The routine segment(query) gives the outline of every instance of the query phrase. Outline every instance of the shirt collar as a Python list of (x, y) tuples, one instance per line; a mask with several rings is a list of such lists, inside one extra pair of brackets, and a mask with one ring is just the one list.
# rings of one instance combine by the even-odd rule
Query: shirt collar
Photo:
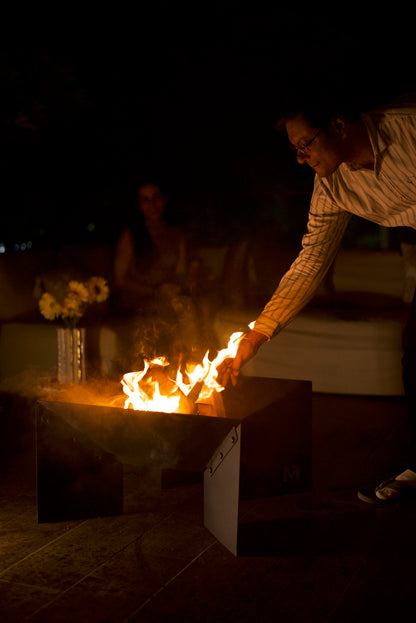
[(377, 121), (376, 115), (372, 115), (371, 113), (362, 113), (361, 118), (367, 130), (374, 154), (374, 171), (377, 178), (379, 175), (383, 159), (386, 154), (391, 143), (391, 139), (381, 130)]

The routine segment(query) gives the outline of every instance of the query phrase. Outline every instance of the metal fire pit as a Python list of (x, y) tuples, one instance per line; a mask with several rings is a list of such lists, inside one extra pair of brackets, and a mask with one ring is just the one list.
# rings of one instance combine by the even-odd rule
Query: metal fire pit
[(160, 470), (162, 486), (204, 479), (205, 525), (224, 543), (224, 538), (218, 531), (218, 525), (223, 523), (217, 512), (222, 504), (224, 495), (229, 499), (266, 496), (310, 490), (311, 484), (311, 383), (302, 381), (247, 377), (241, 380), (236, 388), (226, 388), (222, 394), (225, 417), (133, 411), (120, 408), (62, 402), (38, 401), (36, 422), (38, 522), (42, 522), (118, 514), (123, 513), (123, 464)]

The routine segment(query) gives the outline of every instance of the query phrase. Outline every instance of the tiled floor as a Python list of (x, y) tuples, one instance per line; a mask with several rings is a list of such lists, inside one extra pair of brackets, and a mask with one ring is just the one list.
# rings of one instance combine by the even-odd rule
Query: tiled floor
[(251, 537), (246, 555), (234, 557), (203, 525), (203, 488), (201, 483), (162, 490), (157, 473), (129, 466), (124, 466), (124, 511), (122, 515), (54, 523), (37, 524), (33, 422), (12, 411), (6, 399), (0, 412), (2, 442), (0, 506), (0, 621), (50, 623), (72, 621), (98, 623), (178, 621), (182, 622), (243, 621), (275, 622), (370, 621), (391, 616), (394, 621), (409, 620), (405, 614), (411, 605), (416, 581), (414, 566), (416, 547), (416, 503), (379, 508), (361, 503), (356, 496), (357, 487), (375, 482), (394, 472), (399, 463), (406, 433), (405, 408), (400, 400), (315, 395), (313, 399), (313, 453), (314, 485), (312, 493), (246, 502), (243, 507)]

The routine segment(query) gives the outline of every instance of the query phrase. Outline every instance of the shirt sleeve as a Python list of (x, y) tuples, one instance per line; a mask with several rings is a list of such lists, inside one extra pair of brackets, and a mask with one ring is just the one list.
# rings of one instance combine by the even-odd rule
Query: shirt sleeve
[(320, 179), (316, 176), (313, 194), (311, 200), (307, 227), (307, 231), (302, 240), (302, 249), (297, 257), (283, 277), (271, 298), (255, 322), (254, 329), (270, 338), (274, 336), (290, 322), (294, 317), (311, 299), (333, 261), (350, 218), (351, 214), (338, 206)]

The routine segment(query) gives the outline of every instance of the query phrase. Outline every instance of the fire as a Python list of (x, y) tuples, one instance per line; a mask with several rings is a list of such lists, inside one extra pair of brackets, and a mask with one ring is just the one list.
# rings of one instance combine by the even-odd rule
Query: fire
[(124, 408), (132, 408), (136, 410), (149, 411), (158, 411), (168, 413), (174, 412), (178, 409), (180, 401), (180, 394), (178, 393), (176, 384), (167, 394), (162, 395), (160, 389), (160, 381), (152, 380), (146, 382), (143, 380), (152, 366), (165, 367), (170, 363), (164, 358), (157, 358), (149, 362), (145, 360), (145, 366), (143, 370), (139, 372), (131, 372), (124, 375), (121, 381), (125, 393), (128, 397), (125, 401)]
[[(209, 350), (205, 355), (201, 364), (187, 365), (185, 373), (185, 377), (178, 368), (175, 380), (168, 377), (166, 369), (170, 362), (164, 357), (159, 357), (150, 361), (146, 361), (142, 371), (125, 373), (121, 381), (124, 392), (127, 396), (124, 405), (125, 409), (131, 408), (135, 410), (163, 412), (163, 413), (188, 412), (194, 407), (197, 400), (202, 401), (209, 400), (213, 393), (223, 391), (224, 387), (217, 382), (217, 366), (225, 359), (229, 357), (234, 358), (239, 344), (245, 332), (236, 332), (231, 335), (227, 347), (219, 351), (213, 360), (209, 360)], [(251, 329), (254, 322), (249, 325)]]

